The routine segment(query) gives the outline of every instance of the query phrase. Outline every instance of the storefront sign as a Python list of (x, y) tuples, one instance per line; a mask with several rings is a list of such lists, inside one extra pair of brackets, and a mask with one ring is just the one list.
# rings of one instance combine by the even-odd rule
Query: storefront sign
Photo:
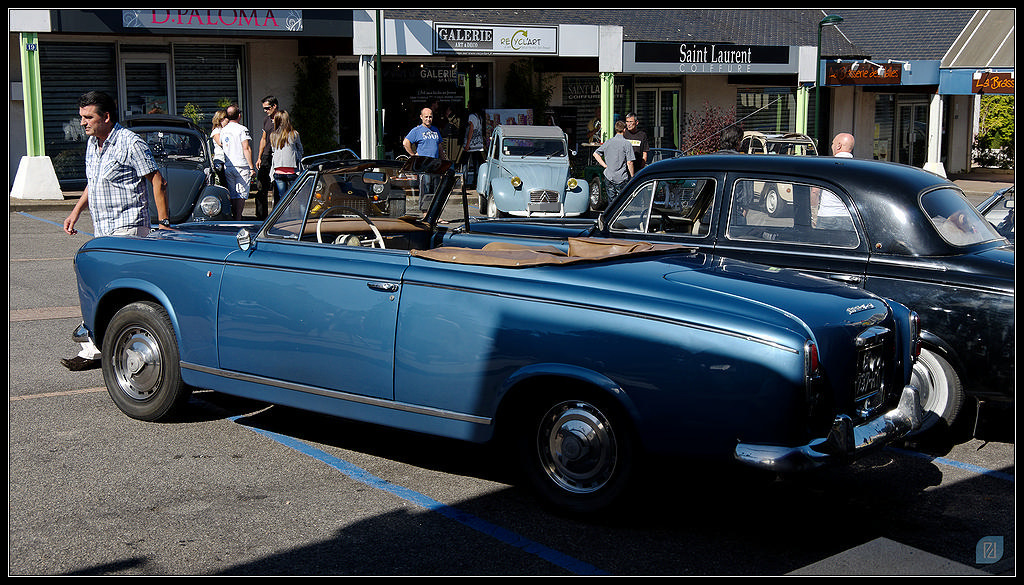
[(902, 81), (902, 65), (898, 63), (884, 64), (880, 65), (862, 62), (854, 63), (826, 63), (825, 85), (834, 86), (857, 85), (900, 85)]
[(626, 49), (632, 48), (632, 60), (627, 59), (630, 71), (653, 71), (689, 74), (733, 74), (777, 72), (788, 72), (791, 68), (791, 47), (739, 45), (721, 43), (685, 43), (639, 42), (627, 44)]
[(558, 29), (554, 27), (539, 27), (533, 26), (523, 27), (492, 25), (479, 25), (435, 23), (434, 53), (465, 54), (558, 54)]
[(265, 9), (184, 9), (180, 10), (158, 9), (147, 10), (138, 8), (137, 10), (122, 10), (122, 23), (125, 28), (142, 28), (154, 30), (171, 29), (214, 30), (232, 30), (302, 32), (302, 10), (286, 9), (273, 10)]
[(972, 92), (979, 94), (1014, 94), (1014, 74), (1007, 72), (993, 72), (979, 71), (974, 74), (972, 81)]

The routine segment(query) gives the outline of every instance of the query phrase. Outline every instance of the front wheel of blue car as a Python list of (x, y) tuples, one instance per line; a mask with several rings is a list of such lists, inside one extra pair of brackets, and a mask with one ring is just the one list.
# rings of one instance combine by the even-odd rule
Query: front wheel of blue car
[(632, 473), (634, 456), (631, 432), (612, 406), (599, 400), (568, 398), (546, 403), (546, 408), (534, 410), (537, 415), (528, 417), (520, 442), (520, 454), (527, 477), (546, 503), (561, 511), (584, 514), (596, 512), (612, 505), (626, 489)]
[(137, 302), (125, 306), (118, 311), (110, 322), (103, 340), (102, 355), (102, 370), (108, 392), (117, 407), (128, 416), (141, 420), (156, 421), (168, 416), (190, 396), (190, 388), (182, 381), (177, 343), (170, 319), (163, 307), (151, 302)]

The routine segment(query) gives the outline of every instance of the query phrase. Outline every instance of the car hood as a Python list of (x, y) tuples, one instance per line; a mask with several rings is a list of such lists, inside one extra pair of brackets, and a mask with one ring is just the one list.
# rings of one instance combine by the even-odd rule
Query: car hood
[[(885, 301), (871, 293), (823, 278), (816, 277), (793, 271), (707, 255), (700, 269), (685, 270), (666, 273), (664, 278), (669, 282), (703, 292), (705, 296), (716, 292), (728, 303), (741, 300), (749, 305), (765, 307), (772, 311), (779, 311), (802, 321), (810, 328), (815, 329), (824, 326), (834, 326), (860, 328), (867, 322), (877, 322), (888, 316), (889, 308)], [(745, 311), (750, 315), (749, 306)]]
[(569, 167), (567, 159), (544, 159), (528, 158), (524, 162), (516, 160), (503, 160), (502, 164), (506, 171), (514, 176), (518, 176), (523, 182), (523, 190), (528, 191), (534, 189), (550, 189), (560, 192), (565, 190)]
[(703, 326), (710, 323), (718, 330), (764, 339), (799, 350), (804, 340), (814, 337), (822, 348), (834, 340), (847, 342), (868, 324), (883, 324), (892, 313), (886, 301), (861, 289), (814, 276), (700, 253), (669, 252), (641, 258), (542, 268), (523, 275), (520, 285), (530, 282), (528, 289), (535, 295), (602, 307), (613, 312), (626, 312)]

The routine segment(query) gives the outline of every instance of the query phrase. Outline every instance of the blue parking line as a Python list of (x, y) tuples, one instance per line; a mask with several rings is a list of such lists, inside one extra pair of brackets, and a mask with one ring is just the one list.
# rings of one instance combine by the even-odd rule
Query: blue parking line
[(576, 575), (607, 575), (609, 574), (587, 563), (578, 560), (481, 519), (471, 514), (441, 503), (413, 490), (393, 484), (369, 473), (363, 469), (350, 463), (288, 436), (245, 425), (238, 421), (246, 415), (240, 415), (228, 419), (272, 439), (281, 444), (329, 465), (349, 477), (376, 489), (390, 493), (423, 508), (430, 510), (498, 540), (541, 558)]
[[(23, 211), (16, 212), (24, 216), (60, 227), (63, 231), (63, 223), (58, 223), (53, 221), (38, 217)], [(91, 237), (94, 235), (88, 232), (79, 231), (80, 234)]]
[(899, 453), (926, 459), (941, 464), (962, 469), (977, 474), (1004, 480), (1011, 482), (1015, 482), (1015, 477), (1008, 473), (992, 470), (979, 466), (965, 463), (942, 457), (934, 456), (923, 453), (893, 447), (889, 447), (888, 450)]

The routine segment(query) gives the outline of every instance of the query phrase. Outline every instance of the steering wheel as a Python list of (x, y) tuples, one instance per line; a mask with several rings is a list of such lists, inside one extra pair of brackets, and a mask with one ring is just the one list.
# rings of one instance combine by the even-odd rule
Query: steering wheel
[(338, 210), (348, 211), (357, 216), (368, 224), (375, 237), (371, 240), (366, 241), (373, 241), (373, 247), (385, 248), (383, 237), (377, 228), (369, 218), (363, 213), (353, 208), (345, 206), (333, 206), (322, 212), (318, 217), (316, 233), (318, 243), (323, 243), (321, 233), (321, 227), (323, 219), (332, 212)]

